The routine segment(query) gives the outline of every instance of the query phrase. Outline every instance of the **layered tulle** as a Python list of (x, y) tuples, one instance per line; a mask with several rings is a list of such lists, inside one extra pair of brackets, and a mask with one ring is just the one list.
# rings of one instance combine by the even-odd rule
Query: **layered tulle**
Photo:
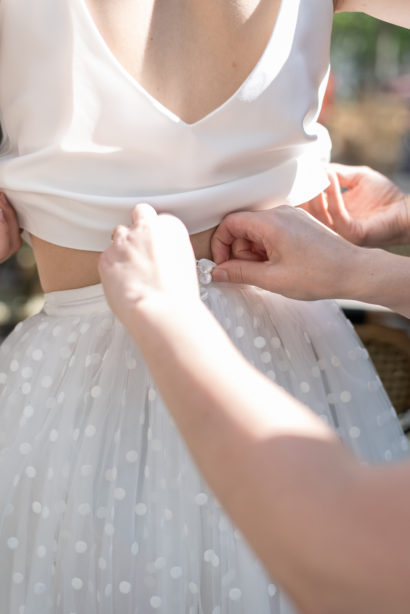
[[(294, 610), (272, 580), (267, 578), (237, 530), (233, 528), (193, 464), (133, 341), (108, 309), (100, 286), (48, 294), (43, 312), (18, 325), (0, 349), (0, 592), (3, 611), (12, 614), (145, 614), (156, 611), (171, 614), (291, 614)], [(379, 379), (352, 328), (332, 302), (300, 303), (248, 287), (209, 285), (206, 302), (240, 350), (261, 371), (295, 395), (336, 428), (345, 442), (365, 461), (384, 462), (407, 456), (407, 442)]]

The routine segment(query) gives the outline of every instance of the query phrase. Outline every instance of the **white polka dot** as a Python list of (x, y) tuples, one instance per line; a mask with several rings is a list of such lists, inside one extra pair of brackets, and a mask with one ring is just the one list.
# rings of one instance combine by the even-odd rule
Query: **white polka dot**
[(24, 576), (23, 574), (19, 572), (15, 572), (13, 575), (13, 582), (16, 584), (21, 584), (24, 578)]
[(25, 470), (25, 472), (28, 478), (32, 478), (36, 477), (37, 473), (36, 469), (32, 466), (27, 466)]
[(39, 558), (44, 558), (46, 554), (47, 550), (45, 546), (43, 545), (39, 545), (36, 551)]
[(196, 583), (192, 582), (190, 582), (188, 586), (189, 590), (192, 594), (197, 594), (198, 592), (198, 587)]
[(182, 568), (178, 566), (175, 566), (170, 569), (170, 576), (174, 579), (178, 579), (182, 577), (183, 573)]
[(104, 593), (107, 598), (108, 597), (112, 594), (112, 584), (108, 584), (105, 586)]
[(341, 362), (338, 356), (334, 355), (331, 358), (331, 364), (335, 367), (339, 367), (341, 364)]
[(106, 470), (105, 475), (105, 479), (110, 482), (114, 482), (116, 480), (117, 476), (117, 470), (114, 466), (113, 468)]
[(7, 545), (10, 550), (14, 550), (18, 547), (19, 543), (19, 540), (15, 537), (9, 537), (7, 541)]
[(173, 518), (173, 511), (167, 508), (164, 511), (164, 516), (165, 520), (169, 521), (170, 520)]
[(126, 494), (126, 491), (122, 488), (116, 488), (114, 491), (114, 497), (117, 501), (121, 501), (125, 498)]
[(105, 523), (104, 531), (107, 536), (111, 536), (113, 535), (115, 531), (114, 527), (111, 523), (107, 523), (106, 525)]
[(34, 410), (32, 406), (30, 405), (28, 405), (24, 407), (23, 414), (26, 418), (29, 418), (33, 416), (34, 412)]
[(127, 462), (132, 463), (136, 462), (136, 461), (138, 458), (138, 452), (135, 450), (129, 450), (126, 454), (126, 458)]
[(237, 338), (241, 338), (243, 337), (245, 332), (243, 327), (241, 326), (237, 326), (235, 329), (235, 335)]
[(157, 394), (154, 388), (150, 387), (148, 393), (148, 397), (149, 401), (155, 401), (156, 397), (157, 399)]
[(47, 389), (51, 387), (53, 381), (51, 377), (49, 376), (44, 376), (41, 381), (41, 385), (42, 387)]
[(20, 454), (24, 455), (28, 455), (31, 451), (32, 450), (32, 446), (30, 443), (26, 442), (25, 442), (21, 444), (20, 443), (19, 450)]
[(32, 511), (36, 514), (40, 514), (42, 510), (42, 506), (40, 502), (38, 501), (34, 501), (32, 504)]
[(94, 425), (90, 424), (85, 428), (85, 430), (84, 432), (86, 437), (91, 438), (95, 436), (96, 432), (96, 428)]
[(65, 394), (62, 390), (62, 392), (60, 392), (57, 398), (57, 402), (58, 404), (62, 404), (64, 400), (65, 396)]
[(132, 370), (136, 368), (137, 363), (135, 359), (135, 358), (132, 357), (127, 359), (126, 365), (129, 370)]
[(271, 353), (266, 351), (261, 354), (261, 359), (262, 363), (266, 364), (270, 362), (272, 358)]
[(164, 569), (166, 566), (167, 562), (165, 557), (159, 557), (155, 560), (154, 565), (155, 569), (160, 570)]
[(222, 611), (220, 606), (216, 606), (212, 611), (212, 614), (221, 614), (222, 612)]
[(18, 371), (19, 367), (19, 364), (17, 360), (12, 360), (10, 364), (10, 371), (14, 372)]
[(82, 579), (78, 577), (74, 577), (71, 582), (71, 584), (74, 590), (81, 590), (81, 589), (83, 586), (83, 581)]
[(208, 497), (206, 493), (198, 493), (195, 498), (195, 502), (198, 506), (202, 506), (206, 504), (208, 500)]
[(150, 600), (150, 604), (153, 609), (158, 609), (161, 607), (162, 603), (162, 599), (158, 596), (152, 596)]
[(50, 510), (49, 507), (45, 506), (43, 506), (41, 513), (43, 519), (45, 519), (49, 518), (50, 514)]
[(78, 513), (82, 516), (86, 516), (90, 514), (91, 512), (91, 506), (87, 503), (83, 503), (78, 506)]
[(131, 546), (131, 553), (134, 557), (135, 556), (139, 553), (139, 546), (138, 542), (133, 542)]
[(266, 344), (266, 340), (265, 338), (261, 336), (258, 336), (254, 338), (254, 346), (259, 349), (262, 349)]
[(233, 601), (238, 601), (240, 600), (242, 595), (242, 591), (238, 588), (231, 588), (229, 592), (229, 598)]
[(273, 584), (269, 584), (268, 587), (268, 595), (271, 597), (275, 596), (275, 595), (277, 591), (276, 586)]
[(310, 387), (309, 383), (305, 382), (301, 382), (300, 387), (301, 391), (304, 393), (308, 393), (310, 391)]
[(88, 547), (86, 542), (80, 540), (75, 543), (75, 547), (74, 548), (76, 553), (78, 554), (82, 554), (86, 552)]
[(67, 339), (68, 343), (74, 343), (76, 342), (78, 338), (78, 334), (76, 332), (72, 332), (68, 337)]
[(57, 441), (59, 435), (57, 430), (56, 429), (52, 429), (50, 432), (49, 437), (50, 442), (54, 443), (55, 442)]
[(100, 557), (98, 560), (98, 565), (99, 569), (103, 571), (104, 570), (107, 568), (107, 564), (104, 558)]
[(43, 351), (40, 349), (35, 349), (32, 354), (32, 356), (33, 360), (37, 361), (37, 362), (42, 360), (43, 356)]
[(135, 507), (135, 513), (139, 516), (144, 516), (147, 512), (147, 505), (144, 503), (138, 503)]
[(361, 429), (356, 426), (352, 426), (349, 430), (349, 434), (352, 439), (355, 439), (359, 437), (361, 432), (360, 430)]
[(91, 396), (94, 398), (98, 398), (101, 394), (102, 390), (100, 386), (94, 386), (91, 390)]
[(343, 403), (347, 403), (351, 401), (352, 396), (350, 392), (348, 391), (344, 391), (340, 394), (340, 398)]
[(26, 381), (23, 385), (22, 383), (21, 390), (22, 394), (26, 395), (30, 394), (31, 390), (31, 384), (27, 382)]
[(56, 325), (52, 330), (52, 335), (55, 336), (59, 336), (61, 334), (62, 328), (63, 327)]
[(121, 581), (119, 585), (119, 590), (122, 594), (126, 594), (130, 593), (131, 589), (131, 585), (129, 582), (125, 581)]
[(40, 595), (45, 593), (46, 589), (46, 585), (43, 583), (39, 582), (34, 585), (34, 592), (36, 595)]

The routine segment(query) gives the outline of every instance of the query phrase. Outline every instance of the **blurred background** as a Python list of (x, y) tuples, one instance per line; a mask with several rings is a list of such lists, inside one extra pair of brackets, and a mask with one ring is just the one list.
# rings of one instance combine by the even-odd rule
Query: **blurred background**
[[(390, 176), (406, 191), (410, 193), (410, 36), (408, 31), (359, 14), (340, 14), (335, 17), (332, 48), (332, 72), (321, 120), (329, 129), (333, 142), (333, 160), (349, 164), (367, 164)], [(38, 311), (42, 304), (41, 292), (31, 251), (28, 245), (24, 245), (17, 255), (0, 266), (0, 339), (6, 335), (18, 321)], [(384, 371), (387, 352), (386, 347), (378, 354), (368, 337), (369, 316), (365, 318), (353, 309), (347, 312), (357, 326), (357, 330), (367, 344), (381, 376), (391, 395), (395, 395)], [(403, 407), (410, 408), (410, 345), (408, 335), (403, 343), (403, 329), (400, 334), (404, 353), (401, 362), (393, 367), (396, 388), (402, 390), (405, 385), (409, 388), (402, 399)], [(393, 333), (389, 332), (389, 338), (405, 327), (395, 321), (391, 322)], [(398, 249), (405, 255), (410, 255), (410, 246)], [(379, 326), (380, 322), (374, 322), (370, 316), (370, 326)], [(392, 352), (397, 357), (397, 347)]]

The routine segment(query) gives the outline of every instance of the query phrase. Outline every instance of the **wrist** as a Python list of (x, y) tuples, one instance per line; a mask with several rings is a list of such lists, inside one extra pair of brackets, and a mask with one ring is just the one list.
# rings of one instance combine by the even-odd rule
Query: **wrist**
[(195, 322), (196, 317), (199, 317), (204, 306), (200, 298), (194, 297), (188, 301), (186, 297), (172, 296), (157, 292), (141, 300), (133, 307), (128, 316), (128, 321), (124, 323), (137, 344), (142, 348), (153, 343), (155, 339), (177, 332), (180, 326), (187, 326), (191, 322)]

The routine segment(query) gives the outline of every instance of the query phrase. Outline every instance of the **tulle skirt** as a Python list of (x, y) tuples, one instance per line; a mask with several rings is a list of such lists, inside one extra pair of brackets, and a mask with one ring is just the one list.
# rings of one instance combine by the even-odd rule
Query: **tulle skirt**
[[(238, 531), (231, 524), (196, 469), (134, 343), (108, 308), (100, 286), (47, 294), (43, 312), (19, 324), (0, 348), (0, 610), (7, 614), (146, 614), (156, 611), (171, 614), (289, 614), (296, 612), (272, 579), (268, 579)], [(305, 303), (289, 300), (247, 286), (209, 285), (206, 302), (239, 349), (261, 371), (305, 403), (321, 416), (362, 459), (371, 462), (393, 461), (407, 456), (407, 442), (387, 397), (367, 355), (352, 328), (332, 301)]]

